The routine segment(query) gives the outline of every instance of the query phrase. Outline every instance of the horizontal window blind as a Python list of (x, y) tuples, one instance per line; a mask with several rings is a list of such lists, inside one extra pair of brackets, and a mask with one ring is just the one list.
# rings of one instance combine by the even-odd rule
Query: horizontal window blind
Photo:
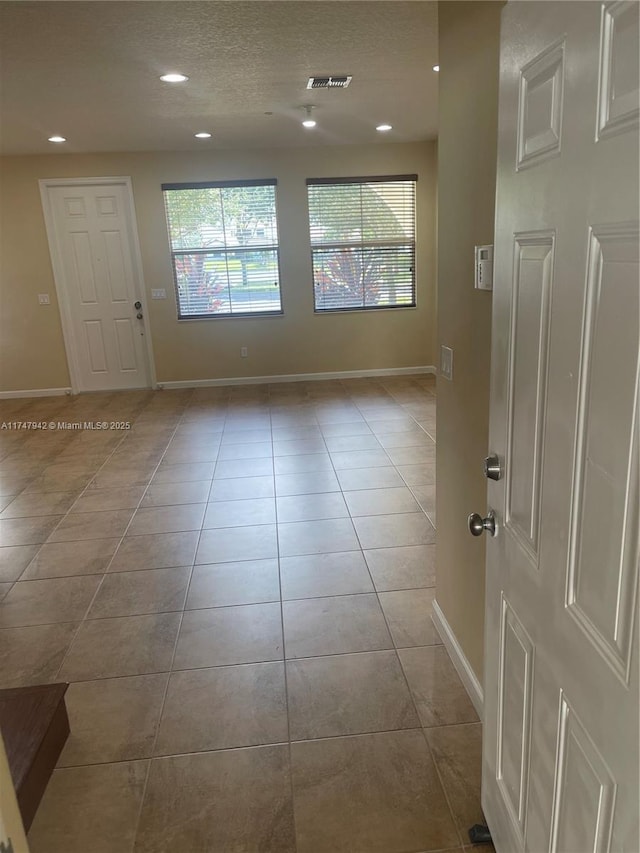
[(415, 306), (415, 221), (416, 175), (382, 177), (334, 179), (309, 179), (307, 183), (313, 268), (315, 310), (320, 311), (378, 309)]
[(180, 319), (218, 316), (230, 316), (281, 312), (280, 284), (275, 189), (275, 181), (185, 184), (163, 184), (163, 189), (178, 305), (178, 315)]

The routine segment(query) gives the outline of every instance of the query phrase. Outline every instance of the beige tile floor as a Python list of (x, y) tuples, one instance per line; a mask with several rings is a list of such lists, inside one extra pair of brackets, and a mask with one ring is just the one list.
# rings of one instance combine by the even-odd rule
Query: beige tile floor
[(434, 595), (435, 503), (435, 385), (432, 376), (404, 377), (2, 401), (0, 422), (130, 422), (130, 430), (1, 429), (0, 439), (0, 686), (65, 680), (72, 732), (30, 832), (31, 853), (236, 853), (254, 851), (313, 853), (412, 853), (464, 850), (467, 827), (482, 819), (479, 801), (480, 724), (429, 618)]

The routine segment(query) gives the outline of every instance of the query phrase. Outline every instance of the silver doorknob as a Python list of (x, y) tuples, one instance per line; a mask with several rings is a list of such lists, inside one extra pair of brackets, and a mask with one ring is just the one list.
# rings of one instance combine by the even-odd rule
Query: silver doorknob
[(486, 530), (492, 536), (496, 536), (496, 522), (494, 512), (491, 510), (485, 518), (477, 513), (470, 514), (468, 518), (468, 525), (470, 533), (474, 536), (480, 536)]
[(143, 318), (143, 314), (140, 312), (139, 311), (136, 315), (137, 319), (141, 319)]
[(485, 458), (483, 467), (485, 476), (489, 479), (497, 481), (502, 477), (502, 470), (499, 458), (495, 453)]

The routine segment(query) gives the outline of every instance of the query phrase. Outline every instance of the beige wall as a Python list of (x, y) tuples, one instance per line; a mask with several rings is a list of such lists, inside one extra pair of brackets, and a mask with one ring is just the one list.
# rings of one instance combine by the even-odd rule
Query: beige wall
[(454, 381), (438, 378), (437, 507), (438, 530), (437, 553), (437, 600), (477, 677), (482, 679), (485, 551), (485, 538), (474, 539), (467, 531), (467, 516), (471, 511), (483, 512), (486, 508), (486, 484), (481, 467), (488, 448), (489, 376), (491, 324), (491, 293), (473, 290), (474, 245), (493, 242), (496, 160), (500, 12), (503, 4), (498, 2), (440, 2), (439, 7), (440, 114), (439, 121), (438, 194), (438, 343), (454, 348)]
[[(40, 389), (70, 385), (38, 185), (40, 178), (128, 175), (132, 176), (146, 289), (166, 288), (167, 301), (147, 301), (158, 381), (168, 381), (418, 366), (434, 364), (435, 296), (435, 217), (436, 143), (426, 143), (320, 147), (316, 148), (185, 153), (176, 152), (6, 157), (0, 163), (0, 390)], [(278, 179), (283, 316), (269, 318), (178, 321), (160, 183), (256, 177)], [(418, 173), (417, 215), (418, 219), (417, 271), (418, 309), (314, 316), (305, 183), (306, 177)], [(49, 292), (52, 305), (39, 307), (37, 293)], [(240, 359), (240, 346), (248, 346), (249, 357)]]

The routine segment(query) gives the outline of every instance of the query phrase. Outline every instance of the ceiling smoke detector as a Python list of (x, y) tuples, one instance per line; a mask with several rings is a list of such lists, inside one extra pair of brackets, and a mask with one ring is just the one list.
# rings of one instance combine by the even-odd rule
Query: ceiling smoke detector
[(352, 76), (342, 75), (324, 75), (320, 76), (309, 77), (306, 89), (319, 89), (344, 88), (348, 87), (352, 79)]

